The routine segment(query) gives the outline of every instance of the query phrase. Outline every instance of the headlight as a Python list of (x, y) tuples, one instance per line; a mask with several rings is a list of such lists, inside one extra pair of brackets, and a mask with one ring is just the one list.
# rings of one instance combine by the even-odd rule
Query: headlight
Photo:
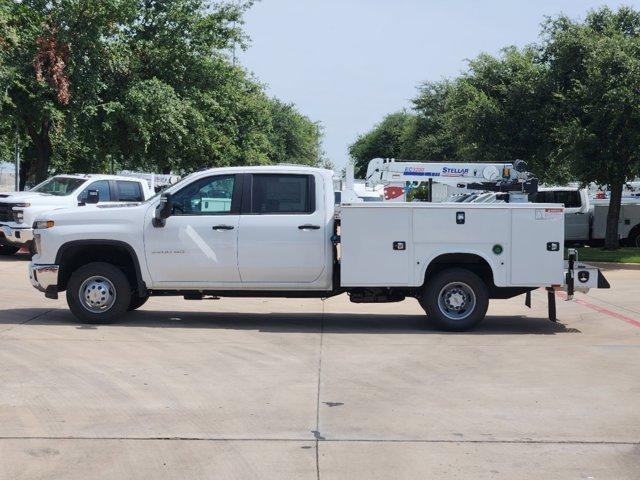
[(24, 208), (29, 207), (32, 205), (29, 203), (18, 203), (13, 205), (15, 206), (13, 207)]
[(49, 220), (45, 221), (41, 220), (39, 221), (35, 221), (33, 225), (33, 229), (46, 229), (54, 227), (55, 224), (54, 221)]
[(13, 213), (14, 222), (17, 223), (23, 223), (24, 219), (24, 212), (21, 210), (14, 210)]

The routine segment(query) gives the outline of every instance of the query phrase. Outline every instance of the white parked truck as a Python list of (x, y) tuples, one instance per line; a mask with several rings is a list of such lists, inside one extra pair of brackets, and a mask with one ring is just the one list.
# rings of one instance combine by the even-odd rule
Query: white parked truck
[(118, 207), (51, 211), (34, 222), (36, 253), (28, 269), (33, 286), (52, 299), (65, 290), (69, 307), (80, 321), (96, 323), (109, 322), (142, 305), (150, 296), (173, 295), (195, 300), (208, 296), (249, 297), (329, 297), (346, 292), (354, 303), (394, 302), (416, 297), (432, 323), (450, 330), (470, 329), (484, 318), (490, 299), (509, 298), (545, 286), (553, 300), (553, 290), (567, 287), (569, 291), (609, 286), (597, 269), (571, 261), (568, 271), (563, 260), (564, 220), (563, 207), (556, 204), (444, 204), (366, 202), (342, 203), (339, 218), (335, 216), (332, 171), (302, 166), (215, 168), (195, 173), (143, 204)]
[(145, 179), (107, 175), (61, 175), (55, 176), (26, 191), (0, 193), (0, 255), (12, 255), (25, 246), (32, 249), (33, 235), (32, 225), (37, 216), (50, 210), (83, 206), (88, 203), (107, 202), (141, 202), (154, 195)]
[[(540, 187), (538, 192), (530, 195), (529, 200), (533, 202), (554, 203), (562, 204), (565, 208), (565, 241), (569, 243), (598, 244), (605, 239), (609, 199), (590, 199), (588, 190), (576, 187)], [(628, 246), (640, 247), (640, 201), (635, 198), (623, 198), (619, 217), (618, 230), (620, 240)]]

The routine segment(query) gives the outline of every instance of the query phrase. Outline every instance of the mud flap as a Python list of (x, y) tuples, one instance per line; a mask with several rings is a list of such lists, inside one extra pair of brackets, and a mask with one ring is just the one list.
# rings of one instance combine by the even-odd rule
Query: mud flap
[(556, 297), (554, 288), (547, 287), (548, 307), (548, 318), (553, 322), (557, 322), (556, 307)]

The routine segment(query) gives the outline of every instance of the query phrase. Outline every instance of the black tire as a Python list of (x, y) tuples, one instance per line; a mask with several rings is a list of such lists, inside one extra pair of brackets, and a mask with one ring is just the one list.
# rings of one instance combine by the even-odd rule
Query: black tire
[(130, 303), (127, 310), (130, 311), (136, 310), (145, 304), (149, 298), (149, 296), (141, 297), (134, 293), (131, 297)]
[(640, 248), (640, 226), (637, 226), (632, 229), (626, 241), (626, 246)]
[[(489, 298), (487, 286), (483, 280), (474, 273), (466, 269), (460, 268), (451, 268), (438, 273), (428, 280), (419, 301), (426, 313), (428, 322), (438, 328), (449, 331), (463, 331), (471, 329), (484, 319), (488, 308)], [(447, 310), (446, 305), (450, 305), (451, 309)]]
[[(131, 286), (125, 274), (117, 267), (108, 263), (96, 262), (82, 266), (72, 273), (67, 285), (66, 297), (70, 310), (82, 323), (99, 324), (106, 324), (117, 320), (126, 313), (131, 302)], [(98, 285), (95, 291), (98, 296), (97, 301), (100, 302), (100, 290), (110, 292), (104, 296), (113, 302), (109, 305), (105, 305), (102, 311), (91, 311), (85, 303), (90, 300), (86, 300), (80, 296), (80, 289), (83, 288), (83, 297), (85, 293), (94, 294), (90, 287)]]
[(16, 253), (20, 250), (20, 247), (18, 247), (7, 245), (0, 245), (0, 256), (8, 256), (12, 255)]

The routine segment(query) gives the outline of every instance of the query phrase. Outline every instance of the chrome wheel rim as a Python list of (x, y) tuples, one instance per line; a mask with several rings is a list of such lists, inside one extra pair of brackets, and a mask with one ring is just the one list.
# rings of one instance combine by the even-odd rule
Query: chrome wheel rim
[(92, 276), (85, 280), (82, 284), (79, 290), (79, 296), (80, 302), (86, 310), (92, 313), (103, 313), (111, 309), (115, 303), (116, 299), (116, 290), (112, 282), (105, 277), (99, 276)]
[(471, 287), (464, 283), (460, 282), (451, 282), (442, 288), (438, 296), (438, 305), (441, 312), (448, 318), (452, 320), (462, 320), (468, 317), (475, 310), (476, 302), (476, 296)]

